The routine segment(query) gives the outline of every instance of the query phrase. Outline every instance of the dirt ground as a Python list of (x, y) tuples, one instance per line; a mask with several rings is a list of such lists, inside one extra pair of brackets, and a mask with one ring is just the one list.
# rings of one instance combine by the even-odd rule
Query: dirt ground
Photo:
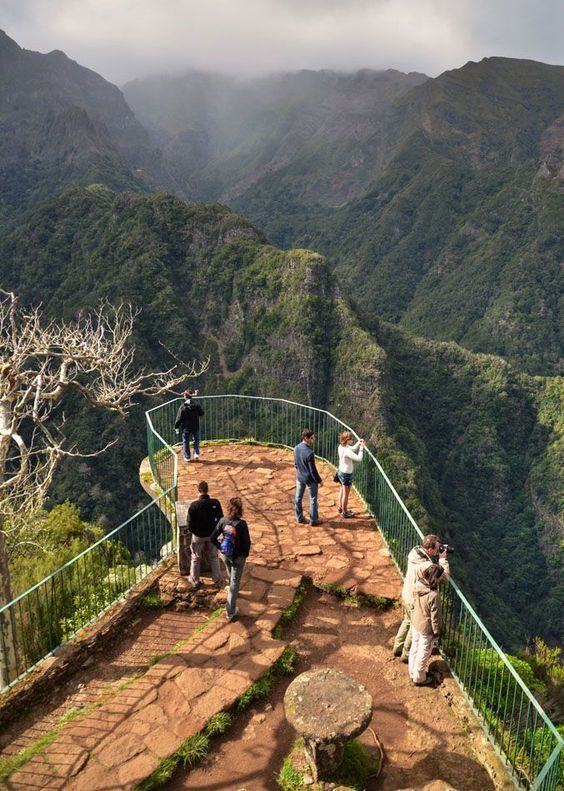
[[(332, 596), (314, 591), (309, 594), (296, 620), (286, 629), (285, 638), (292, 640), (300, 656), (297, 673), (318, 666), (332, 666), (350, 674), (366, 686), (373, 697), (374, 713), (370, 726), (378, 736), (386, 755), (381, 774), (367, 788), (385, 791), (401, 789), (421, 789), (433, 781), (441, 781), (432, 786), (438, 789), (454, 788), (458, 791), (487, 791), (496, 787), (486, 771), (473, 754), (464, 727), (450, 709), (445, 689), (455, 682), (446, 676), (441, 689), (414, 688), (409, 680), (406, 666), (392, 657), (390, 647), (400, 617), (396, 609), (382, 614), (366, 608), (351, 608)], [(192, 771), (180, 770), (169, 784), (167, 789), (193, 789), (201, 791), (259, 791), (277, 788), (276, 778), (284, 757), (290, 750), (295, 734), (285, 721), (283, 710), (283, 695), (291, 679), (281, 679), (269, 699), (258, 703), (238, 719), (228, 734), (213, 742), (211, 755), (204, 764)], [(372, 734), (367, 729), (360, 739), (369, 747), (374, 745)], [(445, 674), (446, 668), (438, 656), (435, 660)]]

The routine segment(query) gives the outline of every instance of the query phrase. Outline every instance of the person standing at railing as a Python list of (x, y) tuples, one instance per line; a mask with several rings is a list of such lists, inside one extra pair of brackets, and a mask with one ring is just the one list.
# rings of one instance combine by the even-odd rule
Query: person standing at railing
[(296, 478), (295, 511), (296, 519), (299, 524), (306, 524), (303, 514), (303, 506), (302, 502), (306, 487), (308, 488), (310, 504), (310, 524), (314, 526), (320, 524), (318, 509), (318, 489), (322, 484), (322, 480), (316, 468), (313, 447), (315, 435), (311, 429), (305, 428), (302, 432), (302, 441), (294, 449), (294, 463), (296, 470)]
[(243, 506), (240, 497), (235, 497), (230, 499), (227, 509), (227, 517), (222, 517), (211, 536), (211, 540), (219, 550), (228, 575), (229, 583), (227, 587), (226, 617), (229, 622), (236, 617), (238, 610), (236, 603), (246, 560), (250, 552), (251, 540), (247, 523), (243, 518)]
[(190, 439), (193, 438), (194, 459), (198, 461), (200, 454), (199, 442), (200, 432), (200, 418), (204, 413), (201, 405), (194, 400), (194, 396), (197, 395), (198, 390), (193, 391), (188, 389), (184, 393), (184, 402), (180, 407), (178, 411), (175, 423), (175, 428), (177, 435), (182, 429), (183, 449), (184, 460), (188, 462), (191, 460), (190, 447)]
[(219, 588), (223, 584), (223, 579), (216, 546), (209, 539), (223, 515), (223, 511), (219, 500), (210, 497), (208, 483), (204, 481), (200, 481), (197, 486), (199, 497), (190, 504), (188, 511), (187, 527), (191, 535), (191, 564), (189, 581), (195, 589), (200, 588), (200, 571), (202, 558), (205, 552), (208, 557), (213, 581)]
[(353, 480), (353, 473), (354, 463), (362, 462), (365, 439), (359, 439), (357, 443), (353, 444), (353, 436), (351, 432), (347, 430), (340, 433), (338, 452), (339, 462), (337, 476), (340, 483), (340, 492), (338, 512), (345, 518), (351, 518), (355, 516), (354, 512), (348, 509), (348, 502)]
[(441, 581), (448, 580), (450, 573), (449, 563), (447, 557), (447, 549), (441, 550), (441, 539), (436, 535), (430, 534), (425, 537), (421, 546), (416, 546), (409, 552), (407, 569), (402, 590), (402, 598), (404, 609), (404, 615), (394, 641), (393, 652), (394, 656), (401, 656), (401, 661), (407, 664), (411, 645), (411, 616), (417, 579), (426, 568), (437, 562), (444, 568), (444, 575)]
[(434, 563), (425, 568), (416, 582), (411, 617), (411, 627), (412, 643), (409, 654), (409, 674), (414, 686), (430, 686), (433, 682), (433, 677), (427, 673), (427, 664), (432, 652), (434, 642), (439, 638), (441, 626), (441, 604), (438, 586), (445, 572), (444, 567)]

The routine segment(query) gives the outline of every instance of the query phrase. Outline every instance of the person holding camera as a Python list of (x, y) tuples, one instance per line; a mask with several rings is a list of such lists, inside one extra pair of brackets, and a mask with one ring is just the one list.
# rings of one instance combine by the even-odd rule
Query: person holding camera
[(411, 617), (411, 628), (412, 642), (408, 659), (410, 677), (414, 686), (429, 686), (433, 684), (433, 677), (427, 673), (427, 664), (432, 652), (434, 642), (439, 638), (441, 626), (441, 604), (438, 586), (444, 576), (445, 571), (443, 566), (434, 563), (425, 568), (416, 582)]
[(418, 579), (424, 570), (437, 562), (444, 570), (441, 582), (448, 580), (450, 573), (450, 569), (447, 554), (449, 549), (448, 545), (443, 545), (437, 535), (430, 534), (424, 537), (422, 545), (414, 547), (408, 554), (408, 564), (402, 591), (402, 600), (404, 608), (404, 615), (394, 641), (393, 650), (393, 656), (401, 656), (401, 661), (407, 664), (409, 660), (409, 654), (412, 640), (411, 631), (411, 615), (414, 602), (415, 587)]
[(359, 439), (357, 443), (353, 444), (353, 436), (350, 431), (346, 430), (340, 433), (338, 450), (339, 464), (337, 474), (340, 485), (340, 493), (338, 511), (344, 518), (351, 518), (355, 516), (355, 512), (348, 510), (348, 501), (352, 485), (354, 464), (362, 461), (365, 443), (364, 439)]
[(194, 391), (187, 389), (184, 393), (184, 402), (180, 407), (178, 411), (175, 423), (175, 428), (177, 435), (182, 429), (183, 449), (184, 460), (188, 462), (191, 460), (190, 447), (190, 439), (193, 438), (194, 459), (198, 460), (200, 455), (199, 442), (199, 424), (200, 418), (204, 413), (202, 407), (193, 399), (198, 391)]

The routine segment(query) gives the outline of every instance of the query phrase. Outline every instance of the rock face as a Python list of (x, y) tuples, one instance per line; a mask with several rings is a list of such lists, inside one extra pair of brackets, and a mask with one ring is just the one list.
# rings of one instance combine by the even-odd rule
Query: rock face
[(289, 686), (285, 694), (284, 703), (286, 718), (304, 739), (304, 751), (316, 783), (319, 778), (329, 777), (338, 767), (342, 761), (345, 741), (358, 735), (368, 727), (372, 714), (372, 697), (365, 688), (351, 677), (333, 668), (323, 668), (305, 672), (296, 678)]
[(174, 190), (177, 183), (164, 172), (160, 152), (150, 143), (148, 134), (135, 117), (119, 89), (91, 70), (81, 66), (59, 51), (43, 54), (23, 49), (0, 30), (0, 208), (18, 209), (36, 200), (49, 196), (68, 183), (75, 182), (89, 183), (98, 181), (120, 188), (163, 187)]

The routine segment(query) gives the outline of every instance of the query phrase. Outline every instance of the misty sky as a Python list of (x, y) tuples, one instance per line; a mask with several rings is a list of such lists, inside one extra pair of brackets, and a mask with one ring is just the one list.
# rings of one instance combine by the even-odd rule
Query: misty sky
[(421, 71), (431, 76), (492, 54), (564, 64), (564, 0), (0, 0), (0, 28), (25, 48), (46, 52), (56, 48), (117, 84), (149, 74), (176, 72), (191, 68), (246, 75), (299, 68), (352, 70), (364, 67)]

